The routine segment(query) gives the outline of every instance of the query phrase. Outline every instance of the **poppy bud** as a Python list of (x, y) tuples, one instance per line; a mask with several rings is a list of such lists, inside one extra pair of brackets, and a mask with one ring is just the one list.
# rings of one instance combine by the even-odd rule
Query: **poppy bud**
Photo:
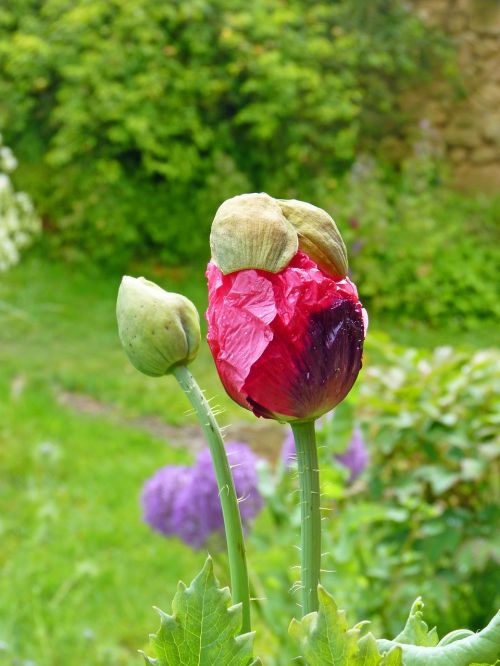
[(212, 227), (211, 242), (213, 257), (207, 268), (209, 296), (208, 319), (208, 341), (222, 382), (233, 399), (259, 416), (286, 421), (314, 419), (330, 410), (346, 396), (353, 384), (361, 367), (362, 348), (366, 329), (365, 313), (358, 298), (356, 287), (347, 277), (347, 253), (341, 236), (332, 218), (323, 210), (304, 202), (293, 200), (276, 200), (263, 193), (242, 195), (226, 201), (218, 210)]
[(117, 315), (119, 336), (123, 347), (133, 365), (140, 371), (149, 376), (162, 376), (172, 371), (175, 366), (188, 364), (197, 354), (200, 342), (200, 331), (199, 316), (194, 304), (182, 295), (165, 291), (157, 285), (141, 277), (137, 279), (124, 275), (119, 290), (117, 304)]

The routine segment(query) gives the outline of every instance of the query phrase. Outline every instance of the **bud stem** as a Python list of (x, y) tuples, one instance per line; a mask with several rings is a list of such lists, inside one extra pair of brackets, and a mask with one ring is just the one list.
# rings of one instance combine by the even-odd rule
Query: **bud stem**
[(321, 555), (321, 523), (319, 473), (314, 420), (305, 422), (298, 422), (291, 424), (294, 437), (297, 456), (299, 477), (301, 510), (301, 565), (302, 587), (302, 615), (318, 610), (318, 599), (317, 590), (320, 577)]
[(231, 588), (233, 603), (242, 603), (242, 624), (241, 633), (246, 633), (251, 630), (249, 585), (244, 538), (239, 508), (232, 475), (219, 427), (209, 405), (195, 379), (185, 365), (180, 365), (174, 369), (173, 373), (184, 391), (196, 413), (209, 446), (214, 466), (221, 504), (225, 528), (231, 583)]

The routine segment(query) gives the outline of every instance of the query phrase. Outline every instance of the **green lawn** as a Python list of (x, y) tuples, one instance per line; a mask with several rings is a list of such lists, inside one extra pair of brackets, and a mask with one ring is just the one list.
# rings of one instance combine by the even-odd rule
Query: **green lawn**
[[(151, 606), (168, 606), (178, 578), (197, 570), (204, 554), (195, 554), (175, 540), (167, 541), (155, 536), (141, 522), (137, 498), (144, 479), (163, 463), (189, 461), (189, 450), (170, 446), (139, 428), (122, 426), (119, 420), (153, 413), (174, 424), (184, 421), (189, 404), (172, 379), (150, 380), (134, 370), (125, 358), (117, 339), (113, 305), (120, 276), (83, 275), (61, 266), (34, 260), (1, 277), (0, 294), (0, 531), (2, 542), (0, 553), (0, 638), (7, 655), (7, 664), (14, 664), (15, 654), (40, 666), (142, 663), (136, 654), (158, 622)], [(222, 394), (206, 347), (196, 362), (197, 375), (210, 394), (217, 392), (229, 411), (220, 418), (227, 420), (236, 410)], [(61, 401), (61, 397), (74, 392), (96, 399), (89, 414)], [(201, 282), (188, 294), (202, 306), (203, 294)], [(0, 663), (6, 663), (0, 647)], [(162, 280), (171, 289), (171, 280)]]
[[(171, 378), (156, 380), (143, 377), (130, 366), (118, 343), (113, 307), (120, 276), (81, 271), (33, 258), (0, 278), (0, 548), (0, 663), (45, 666), (113, 666), (141, 664), (137, 649), (145, 646), (148, 633), (158, 625), (151, 606), (168, 607), (178, 578), (190, 580), (204, 558), (204, 553), (194, 553), (175, 540), (166, 541), (152, 534), (141, 522), (138, 497), (143, 480), (162, 464), (188, 461), (190, 449), (154, 436), (143, 424), (152, 417), (174, 425), (193, 420), (188, 403)], [(232, 404), (222, 390), (205, 344), (192, 368), (199, 382), (222, 408), (221, 421), (226, 424), (244, 420), (250, 421), (254, 418)], [(494, 341), (494, 331), (458, 337), (394, 324), (386, 327), (392, 337), (402, 342), (432, 344), (455, 343), (476, 346)], [(147, 274), (168, 289), (183, 292), (203, 311), (205, 307), (205, 291), (201, 270), (159, 275)], [(373, 329), (384, 329), (383, 323), (372, 320)]]

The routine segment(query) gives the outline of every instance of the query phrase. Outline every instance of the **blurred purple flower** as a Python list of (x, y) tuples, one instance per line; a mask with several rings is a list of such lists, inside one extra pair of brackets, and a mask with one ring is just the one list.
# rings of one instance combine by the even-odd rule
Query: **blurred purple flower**
[(350, 470), (350, 477), (349, 482), (351, 483), (360, 475), (367, 465), (369, 461), (369, 455), (363, 439), (361, 429), (355, 425), (349, 446), (343, 454), (339, 454), (335, 456), (336, 460)]
[[(161, 469), (145, 483), (141, 498), (144, 519), (151, 527), (165, 536), (176, 535), (187, 544), (196, 549), (203, 547), (212, 534), (223, 534), (223, 518), (214, 470), (209, 450), (205, 449), (199, 453), (193, 467), (167, 466)], [(227, 455), (231, 466), (243, 524), (245, 528), (263, 507), (263, 500), (257, 488), (258, 481), (256, 467), (258, 458), (245, 444), (238, 442), (227, 442), (226, 447)]]
[[(367, 449), (363, 439), (361, 429), (355, 425), (351, 440), (348, 447), (344, 453), (335, 455), (336, 460), (350, 471), (349, 483), (352, 483), (361, 473), (365, 468), (369, 461), (369, 457)], [(281, 456), (284, 466), (289, 466), (296, 461), (296, 453), (292, 430), (290, 428), (284, 441), (282, 449)]]
[(186, 466), (167, 465), (158, 470), (152, 477), (145, 482), (141, 496), (141, 501), (143, 509), (143, 519), (155, 530), (166, 535), (174, 533), (174, 519), (178, 511), (177, 507), (180, 490), (191, 483), (191, 469)]
[(287, 434), (282, 446), (281, 455), (281, 459), (285, 467), (288, 467), (295, 463), (297, 459), (296, 451), (293, 433), (291, 428), (287, 428)]

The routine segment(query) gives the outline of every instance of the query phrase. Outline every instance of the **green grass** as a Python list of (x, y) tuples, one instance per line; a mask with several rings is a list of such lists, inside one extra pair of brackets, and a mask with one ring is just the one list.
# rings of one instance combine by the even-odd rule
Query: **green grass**
[[(174, 540), (168, 542), (154, 535), (141, 523), (137, 498), (143, 480), (167, 459), (172, 462), (186, 462), (186, 452), (166, 448), (164, 443), (96, 418), (85, 418), (60, 407), (47, 393), (40, 382), (34, 381), (18, 401), (2, 402), (0, 440), (2, 478), (0, 494), (2, 547), (0, 557), (0, 637), (7, 645), (9, 658), (15, 654), (40, 666), (138, 663), (136, 652), (156, 623), (151, 605), (167, 607), (178, 578), (201, 565), (201, 558)], [(4, 396), (8, 387), (3, 380), (1, 390)]]
[[(45, 388), (85, 393), (125, 411), (130, 415), (157, 415), (174, 424), (184, 422), (190, 405), (171, 378), (160, 381), (143, 376), (130, 365), (121, 348), (117, 336), (115, 316), (115, 299), (121, 275), (115, 274), (106, 275), (75, 272), (67, 267), (33, 260), (3, 276), (0, 286), (0, 316), (2, 320), (0, 359), (3, 373), (25, 376), (27, 381), (40, 380)], [(243, 413), (225, 396), (215, 371), (207, 346), (203, 345), (200, 354), (192, 366), (192, 370), (209, 395), (218, 395), (225, 413), (221, 419), (224, 423), (237, 415), (241, 420)], [(205, 288), (199, 276), (194, 280), (187, 272), (178, 280), (166, 276), (152, 277), (165, 288), (182, 292), (194, 301), (201, 313), (205, 310)]]
[[(179, 577), (189, 578), (200, 567), (204, 554), (195, 554), (175, 540), (167, 541), (154, 535), (141, 523), (138, 497), (143, 481), (163, 464), (189, 461), (190, 451), (168, 445), (141, 430), (120, 425), (120, 417), (154, 414), (173, 424), (185, 421), (189, 404), (171, 377), (156, 381), (142, 376), (130, 366), (118, 343), (113, 306), (120, 275), (81, 274), (62, 266), (34, 259), (3, 276), (0, 288), (0, 562), (0, 641), (6, 645), (6, 663), (0, 647), (0, 663), (15, 664), (14, 655), (42, 666), (141, 664), (137, 652), (157, 623), (152, 605), (168, 607)], [(193, 369), (210, 394), (218, 393), (227, 410), (222, 419), (232, 418), (237, 411), (224, 396), (205, 347)], [(60, 403), (59, 396), (64, 391), (83, 393), (112, 407), (113, 419), (106, 413), (86, 414)], [(203, 291), (201, 281), (192, 289), (188, 282), (181, 287), (202, 307)], [(172, 289), (172, 281), (164, 277), (161, 284)]]
[[(158, 625), (150, 606), (156, 605), (168, 609), (178, 578), (189, 581), (200, 566), (205, 553), (194, 553), (175, 540), (166, 541), (152, 534), (141, 522), (138, 497), (143, 480), (162, 464), (187, 462), (190, 451), (167, 443), (130, 424), (132, 417), (154, 416), (174, 425), (193, 420), (188, 403), (172, 378), (148, 379), (132, 369), (117, 340), (114, 305), (120, 275), (80, 271), (34, 257), (0, 278), (0, 568), (0, 663), (11, 665), (32, 661), (38, 666), (115, 666), (141, 664), (136, 650), (146, 645), (148, 633)], [(215, 371), (206, 344), (192, 367), (200, 383), (223, 409), (222, 423), (253, 418), (226, 398)], [(413, 344), (490, 344), (494, 332), (483, 331), (480, 337), (448, 338), (446, 334), (395, 325), (385, 327), (395, 340)], [(184, 292), (203, 311), (205, 307), (205, 290), (201, 269), (159, 274), (144, 272), (167, 289)], [(86, 413), (61, 401), (61, 395), (72, 391), (93, 399), (98, 408)], [(384, 322), (374, 321), (371, 327), (381, 330)]]

